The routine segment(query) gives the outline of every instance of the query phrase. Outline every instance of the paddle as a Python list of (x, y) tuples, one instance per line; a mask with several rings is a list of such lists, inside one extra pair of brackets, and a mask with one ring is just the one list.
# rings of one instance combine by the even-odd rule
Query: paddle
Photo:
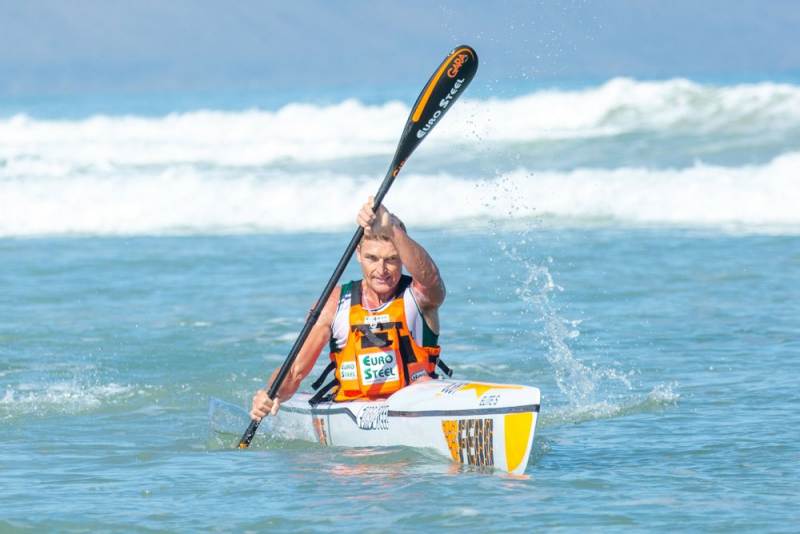
[[(377, 210), (408, 157), (439, 121), (471, 81), (477, 71), (478, 61), (476, 53), (471, 47), (463, 45), (456, 48), (447, 56), (428, 81), (413, 106), (389, 169), (374, 199), (373, 210)], [(274, 399), (311, 330), (318, 319), (324, 306), (343, 273), (363, 235), (364, 229), (359, 226), (329, 280), (268, 391), (269, 398)], [(247, 448), (255, 435), (260, 422), (252, 421), (239, 442), (239, 448)]]

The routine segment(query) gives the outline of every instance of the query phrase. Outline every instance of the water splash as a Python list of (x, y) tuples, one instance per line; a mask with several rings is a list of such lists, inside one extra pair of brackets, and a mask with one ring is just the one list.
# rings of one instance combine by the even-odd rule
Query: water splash
[[(662, 384), (656, 386), (644, 396), (634, 392), (642, 388), (632, 382), (635, 370), (626, 371), (599, 365), (588, 366), (576, 357), (569, 343), (580, 336), (580, 321), (563, 317), (554, 301), (554, 295), (565, 290), (555, 282), (549, 267), (554, 261), (552, 257), (548, 257), (543, 261), (529, 255), (532, 226), (511, 235), (495, 232), (498, 246), (505, 257), (518, 266), (522, 274), (514, 277), (519, 283), (514, 294), (523, 302), (523, 315), (541, 325), (539, 332), (540, 341), (546, 349), (545, 356), (553, 371), (556, 384), (567, 405), (548, 409), (543, 423), (564, 422), (579, 422), (651, 410), (677, 402), (679, 396), (674, 390), (678, 384)], [(515, 191), (515, 182), (501, 179), (495, 183), (500, 184), (500, 190), (488, 204), (497, 202), (499, 197), (509, 196), (517, 200), (501, 199), (515, 211), (533, 212), (534, 208), (525, 204), (524, 196)], [(529, 334), (520, 330), (518, 337)]]
[(77, 380), (41, 384), (21, 384), (14, 386), (7, 386), (0, 400), (0, 419), (11, 419), (23, 416), (38, 416), (72, 414), (96, 410), (104, 406), (121, 402), (140, 392), (132, 386), (114, 383), (102, 384), (87, 384)]
[(657, 411), (677, 403), (680, 397), (676, 391), (677, 383), (656, 385), (647, 395), (635, 394), (624, 395), (612, 400), (605, 400), (577, 405), (557, 406), (545, 412), (540, 421), (541, 426), (548, 426), (569, 423), (574, 424), (602, 419), (606, 419), (642, 413)]
[[(501, 249), (508, 258), (522, 266), (525, 274), (515, 292), (524, 304), (527, 312), (536, 316), (535, 321), (541, 323), (540, 340), (546, 348), (546, 357), (554, 372), (557, 386), (568, 402), (570, 406), (577, 407), (598, 403), (598, 398), (602, 396), (604, 387), (621, 387), (628, 392), (633, 387), (628, 374), (611, 368), (589, 367), (576, 358), (569, 344), (570, 340), (578, 338), (580, 334), (579, 326), (581, 321), (566, 319), (560, 315), (551, 298), (552, 293), (564, 290), (555, 283), (547, 265), (535, 263), (531, 259), (523, 257), (518, 248), (501, 240), (500, 245)], [(547, 263), (551, 263), (553, 258), (547, 258)]]

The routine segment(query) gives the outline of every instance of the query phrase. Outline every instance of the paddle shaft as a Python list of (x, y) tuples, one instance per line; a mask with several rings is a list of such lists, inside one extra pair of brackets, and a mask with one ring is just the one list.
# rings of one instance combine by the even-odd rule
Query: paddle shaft
[[(474, 50), (467, 46), (460, 46), (453, 50), (445, 59), (427, 82), (413, 107), (389, 169), (379, 189), (374, 198), (373, 211), (377, 210), (408, 157), (436, 124), (470, 82), (477, 70), (478, 58)], [(275, 399), (293, 364), (363, 236), (365, 230), (359, 226), (312, 310), (305, 324), (269, 388), (267, 394), (270, 399)], [(252, 420), (239, 443), (239, 448), (247, 448), (252, 440), (259, 426), (259, 421)]]

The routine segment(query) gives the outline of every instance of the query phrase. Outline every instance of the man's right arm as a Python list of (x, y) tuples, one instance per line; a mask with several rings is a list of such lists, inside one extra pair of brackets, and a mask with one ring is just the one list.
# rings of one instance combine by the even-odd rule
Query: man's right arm
[(274, 400), (268, 397), (267, 392), (278, 374), (280, 367), (273, 372), (265, 388), (258, 391), (253, 398), (250, 415), (252, 419), (259, 420), (267, 415), (276, 415), (281, 402), (289, 399), (295, 394), (302, 381), (312, 370), (320, 354), (330, 339), (332, 326), (341, 292), (341, 288), (337, 287), (330, 296), (317, 321), (311, 330), (299, 353), (278, 392), (278, 398)]

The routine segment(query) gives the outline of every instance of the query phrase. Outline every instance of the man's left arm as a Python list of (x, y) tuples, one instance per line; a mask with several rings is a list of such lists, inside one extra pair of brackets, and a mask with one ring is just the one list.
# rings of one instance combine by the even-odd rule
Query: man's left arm
[(373, 212), (372, 207), (374, 200), (372, 196), (362, 207), (357, 218), (358, 224), (364, 228), (366, 235), (378, 234), (383, 235), (390, 239), (397, 250), (403, 265), (412, 277), (414, 281), (412, 287), (417, 303), (428, 319), (432, 319), (438, 325), (436, 311), (445, 299), (446, 290), (438, 268), (426, 250), (418, 243), (408, 236), (403, 224), (398, 217), (388, 211), (383, 205), (379, 206), (377, 212)]
[(401, 261), (414, 281), (412, 286), (420, 308), (425, 311), (434, 311), (444, 302), (446, 291), (439, 269), (427, 251), (418, 243), (410, 237), (400, 224), (396, 216), (390, 214), (392, 219), (392, 228), (391, 239), (400, 256)]

